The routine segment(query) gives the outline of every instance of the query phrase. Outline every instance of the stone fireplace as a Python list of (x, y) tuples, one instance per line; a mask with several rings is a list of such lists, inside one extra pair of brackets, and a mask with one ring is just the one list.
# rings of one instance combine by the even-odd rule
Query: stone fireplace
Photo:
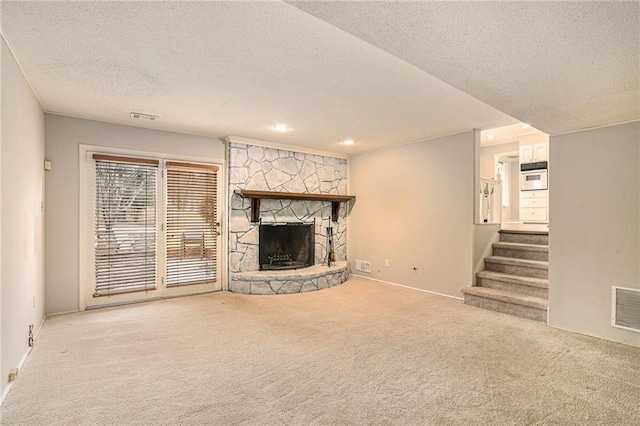
[[(277, 294), (313, 291), (343, 283), (348, 277), (348, 268), (346, 260), (346, 226), (347, 206), (343, 202), (336, 221), (332, 221), (332, 203), (327, 201), (279, 199), (262, 199), (259, 205), (260, 222), (252, 222), (251, 208), (253, 200), (237, 195), (236, 190), (273, 191), (291, 193), (347, 195), (347, 159), (289, 151), (237, 142), (228, 137), (227, 144), (229, 171), (230, 206), (229, 223), (229, 291), (250, 294)], [(273, 231), (273, 224), (292, 224), (299, 229), (285, 236), (285, 240), (296, 239), (301, 224), (307, 226), (311, 246), (300, 252), (300, 247), (293, 247), (294, 253), (286, 253), (282, 247), (263, 257), (259, 246), (265, 234)], [(327, 267), (327, 226), (332, 228), (336, 261)], [(305, 257), (309, 266), (301, 266), (299, 257)], [(263, 267), (269, 264), (273, 266), (274, 261), (285, 267)], [(273, 262), (267, 256), (272, 256)]]

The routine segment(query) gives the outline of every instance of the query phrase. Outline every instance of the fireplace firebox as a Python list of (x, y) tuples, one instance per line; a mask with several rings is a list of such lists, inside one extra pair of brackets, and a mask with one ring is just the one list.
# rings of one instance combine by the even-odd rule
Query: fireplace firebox
[(314, 255), (315, 241), (314, 224), (297, 223), (260, 224), (259, 229), (259, 258), (260, 270), (279, 270), (298, 269), (314, 265)]

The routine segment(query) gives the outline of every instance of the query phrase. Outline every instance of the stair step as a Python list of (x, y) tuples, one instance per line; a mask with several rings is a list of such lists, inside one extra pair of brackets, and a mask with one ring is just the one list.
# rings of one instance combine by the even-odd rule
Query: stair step
[(488, 271), (479, 271), (477, 274), (478, 277), (517, 284), (534, 287), (548, 289), (548, 285), (549, 281), (545, 279), (531, 277), (527, 277), (516, 275), (497, 272)]
[(465, 304), (525, 318), (542, 322), (546, 322), (548, 301), (542, 298), (517, 294), (505, 291), (475, 286), (469, 286), (462, 289)]
[(505, 291), (475, 286), (467, 286), (461, 291), (465, 294), (470, 294), (482, 297), (519, 305), (546, 310), (548, 305), (548, 301), (542, 298), (532, 296), (520, 295)]
[(493, 253), (494, 256), (509, 257), (534, 260), (548, 261), (548, 245), (539, 245), (518, 243), (502, 242), (498, 242), (493, 244), (492, 243)]
[(527, 244), (540, 245), (549, 245), (549, 235), (548, 231), (530, 231), (508, 230), (500, 230), (500, 242), (506, 242)]
[(548, 261), (544, 261), (514, 258), (498, 256), (489, 256), (485, 258), (485, 269), (489, 271), (498, 272), (514, 275), (537, 278), (548, 279)]
[(489, 271), (481, 271), (476, 274), (477, 278), (477, 286), (510, 292), (525, 295), (538, 297), (548, 299), (548, 280), (539, 278), (526, 277), (515, 275)]
[(492, 244), (495, 247), (505, 248), (517, 250), (525, 250), (543, 252), (547, 252), (548, 254), (549, 247), (548, 245), (528, 244), (523, 243), (503, 242), (497, 242)]

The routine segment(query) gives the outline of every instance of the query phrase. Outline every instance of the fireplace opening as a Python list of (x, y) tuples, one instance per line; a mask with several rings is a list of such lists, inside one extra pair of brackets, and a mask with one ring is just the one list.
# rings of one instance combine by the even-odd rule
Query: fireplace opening
[(271, 224), (260, 224), (259, 229), (259, 258), (260, 270), (283, 270), (304, 268), (313, 265), (315, 256), (314, 252), (315, 242), (314, 224), (306, 224), (297, 223)]

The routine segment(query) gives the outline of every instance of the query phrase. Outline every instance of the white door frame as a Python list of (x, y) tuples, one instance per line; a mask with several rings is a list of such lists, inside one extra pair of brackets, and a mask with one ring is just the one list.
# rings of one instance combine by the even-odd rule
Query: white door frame
[[(224, 289), (228, 274), (227, 249), (227, 201), (225, 160), (216, 158), (199, 157), (89, 145), (81, 145), (79, 147), (79, 238), (78, 242), (79, 252), (79, 290), (78, 297), (80, 310), (96, 307), (101, 307), (187, 295), (201, 294)], [(165, 173), (165, 160), (171, 160), (198, 163), (216, 164), (221, 168), (217, 178), (218, 188), (218, 200), (220, 231), (217, 252), (218, 258), (217, 280), (215, 284), (203, 285), (182, 286), (166, 288), (166, 280), (165, 225), (166, 219), (165, 215), (166, 191), (163, 185), (158, 185), (158, 222), (162, 228), (158, 230), (157, 263), (157, 276), (159, 281), (155, 290), (119, 294), (94, 298), (91, 293), (94, 256), (93, 248), (89, 242), (88, 227), (86, 222), (93, 212), (87, 211), (86, 201), (87, 181), (93, 173), (92, 163), (89, 156), (95, 152), (108, 154), (157, 159), (160, 160), (159, 173)], [(158, 182), (165, 182), (159, 175)], [(141, 292), (147, 295), (141, 297)]]
[[(507, 152), (503, 152), (494, 154), (494, 175), (493, 177), (495, 180), (498, 168), (498, 164), (500, 160), (506, 158), (510, 163), (517, 162), (519, 163), (520, 159), (519, 160), (520, 152), (518, 151), (511, 151)], [(511, 179), (516, 181), (519, 189), (519, 181), (520, 175), (517, 176), (510, 176), (509, 179), (508, 185), (502, 185), (502, 191), (509, 191), (510, 194)], [(502, 205), (502, 200), (500, 200), (500, 206), (501, 222), (510, 222), (504, 220), (504, 208)], [(511, 209), (513, 205), (513, 202), (509, 202), (509, 209), (510, 217), (513, 217), (513, 213)], [(520, 217), (519, 210), (518, 213), (518, 218)]]

